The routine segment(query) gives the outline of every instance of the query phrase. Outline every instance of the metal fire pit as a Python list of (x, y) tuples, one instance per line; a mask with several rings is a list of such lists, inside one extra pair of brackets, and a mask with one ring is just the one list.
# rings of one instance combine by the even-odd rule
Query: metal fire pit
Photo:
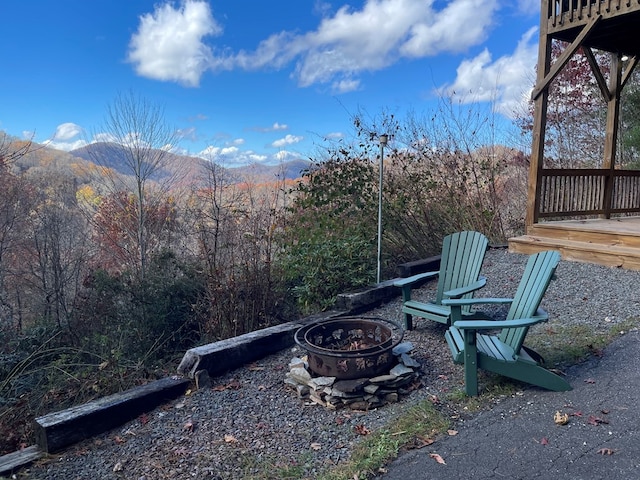
[(392, 350), (402, 339), (404, 332), (402, 328), (394, 322), (376, 317), (343, 317), (336, 319), (326, 320), (305, 326), (297, 330), (294, 337), (297, 344), (307, 351), (309, 367), (317, 375), (335, 377), (339, 379), (352, 379), (376, 376), (390, 369), (394, 359)]

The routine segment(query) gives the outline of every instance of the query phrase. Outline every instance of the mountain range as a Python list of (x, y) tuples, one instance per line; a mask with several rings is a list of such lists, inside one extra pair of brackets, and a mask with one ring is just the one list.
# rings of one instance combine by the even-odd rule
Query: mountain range
[[(275, 165), (253, 164), (235, 167), (227, 167), (213, 164), (209, 161), (195, 156), (183, 155), (157, 150), (150, 150), (149, 155), (163, 154), (162, 167), (154, 171), (151, 180), (161, 180), (165, 178), (180, 178), (180, 185), (196, 186), (202, 183), (214, 166), (217, 173), (224, 173), (226, 178), (234, 182), (270, 183), (279, 180), (294, 180), (301, 177), (303, 173), (311, 164), (309, 160), (298, 159)], [(14, 167), (20, 172), (52, 169), (58, 172), (69, 171), (81, 177), (80, 171), (97, 167), (106, 167), (124, 175), (131, 175), (132, 171), (128, 165), (126, 148), (118, 144), (105, 142), (95, 143), (67, 152), (40, 145), (33, 145), (28, 154), (19, 159)]]

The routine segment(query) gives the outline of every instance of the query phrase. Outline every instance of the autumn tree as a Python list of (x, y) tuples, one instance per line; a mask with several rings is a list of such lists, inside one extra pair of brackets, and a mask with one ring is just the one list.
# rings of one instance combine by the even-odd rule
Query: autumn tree
[[(153, 239), (160, 237), (167, 224), (157, 221), (157, 214), (166, 207), (170, 190), (179, 174), (179, 166), (173, 165), (169, 169), (168, 156), (177, 141), (176, 131), (165, 124), (163, 109), (131, 92), (127, 94), (120, 94), (108, 108), (104, 127), (101, 136), (106, 142), (92, 144), (89, 149), (90, 156), (98, 164), (105, 167), (97, 171), (100, 175), (97, 180), (110, 197), (109, 201), (135, 224), (123, 230), (124, 237), (113, 236), (111, 240), (125, 250), (133, 252), (135, 259), (131, 266), (139, 277), (144, 279), (150, 254), (158, 251), (159, 246)], [(103, 229), (104, 225), (98, 222), (95, 227), (102, 228), (100, 235), (108, 235), (110, 231)]]
[(273, 273), (275, 249), (275, 233), (281, 225), (284, 214), (284, 178), (274, 178), (272, 182), (246, 176), (242, 179), (233, 177), (228, 170), (217, 164), (210, 158), (199, 184), (192, 192), (184, 222), (185, 237), (190, 236), (195, 240), (195, 253), (204, 269), (206, 277), (206, 295), (202, 306), (207, 312), (208, 321), (203, 326), (204, 334), (214, 338), (224, 338), (248, 332), (264, 326), (282, 321), (287, 302), (279, 277)]
[(21, 273), (15, 280), (29, 296), (29, 302), (23, 302), (29, 311), (31, 318), (59, 328), (69, 328), (71, 319), (74, 315), (74, 303), (90, 261), (90, 248), (87, 222), (77, 205), (76, 196), (76, 184), (73, 178), (57, 172), (49, 172), (30, 175), (32, 204), (25, 228), (27, 242), (23, 242), (21, 261), (14, 268)]
[[(560, 72), (550, 85), (545, 138), (545, 166), (549, 168), (595, 168), (603, 163), (606, 114), (607, 107), (586, 55), (580, 48)], [(524, 134), (531, 134), (533, 127), (533, 102), (531, 101), (527, 112), (518, 117), (517, 122)], [(608, 76), (610, 68), (610, 58), (607, 53), (595, 51), (593, 56), (602, 74)], [(565, 43), (555, 40), (552, 45), (552, 62), (558, 59), (566, 47)]]
[(21, 247), (25, 238), (25, 225), (32, 201), (29, 195), (30, 189), (26, 181), (10, 172), (13, 163), (28, 153), (31, 148), (31, 142), (23, 142), (13, 139), (4, 133), (0, 131), (0, 183), (2, 187), (2, 193), (0, 197), (0, 317), (9, 321), (5, 324), (0, 324), (0, 330), (5, 326), (21, 328), (20, 297), (21, 293), (14, 280), (16, 262), (20, 263), (20, 255)]

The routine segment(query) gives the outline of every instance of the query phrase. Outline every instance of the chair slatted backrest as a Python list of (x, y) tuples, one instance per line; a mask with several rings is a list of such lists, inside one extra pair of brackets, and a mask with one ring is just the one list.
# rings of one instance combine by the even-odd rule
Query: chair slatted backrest
[[(448, 235), (443, 240), (440, 268), (435, 303), (441, 304), (444, 292), (468, 285), (478, 280), (489, 241), (483, 234), (473, 231), (463, 231)], [(470, 293), (462, 298), (469, 298), (474, 294)], [(468, 311), (470, 307), (466, 307), (463, 311)]]
[[(521, 280), (506, 318), (508, 320), (530, 318), (535, 316), (548, 287), (553, 277), (560, 259), (560, 254), (556, 251), (544, 251), (530, 256), (527, 263)], [(519, 353), (528, 331), (529, 326), (520, 328), (502, 329), (499, 339), (513, 348), (515, 353)]]

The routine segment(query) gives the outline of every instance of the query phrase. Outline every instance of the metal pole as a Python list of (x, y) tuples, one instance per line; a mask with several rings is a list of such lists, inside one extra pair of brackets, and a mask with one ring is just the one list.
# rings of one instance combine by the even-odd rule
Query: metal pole
[(388, 135), (384, 134), (379, 136), (380, 150), (379, 173), (378, 217), (378, 233), (377, 256), (377, 273), (376, 282), (379, 284), (381, 280), (381, 263), (382, 241), (382, 212), (383, 190), (383, 169), (384, 147), (387, 143), (388, 139)]

